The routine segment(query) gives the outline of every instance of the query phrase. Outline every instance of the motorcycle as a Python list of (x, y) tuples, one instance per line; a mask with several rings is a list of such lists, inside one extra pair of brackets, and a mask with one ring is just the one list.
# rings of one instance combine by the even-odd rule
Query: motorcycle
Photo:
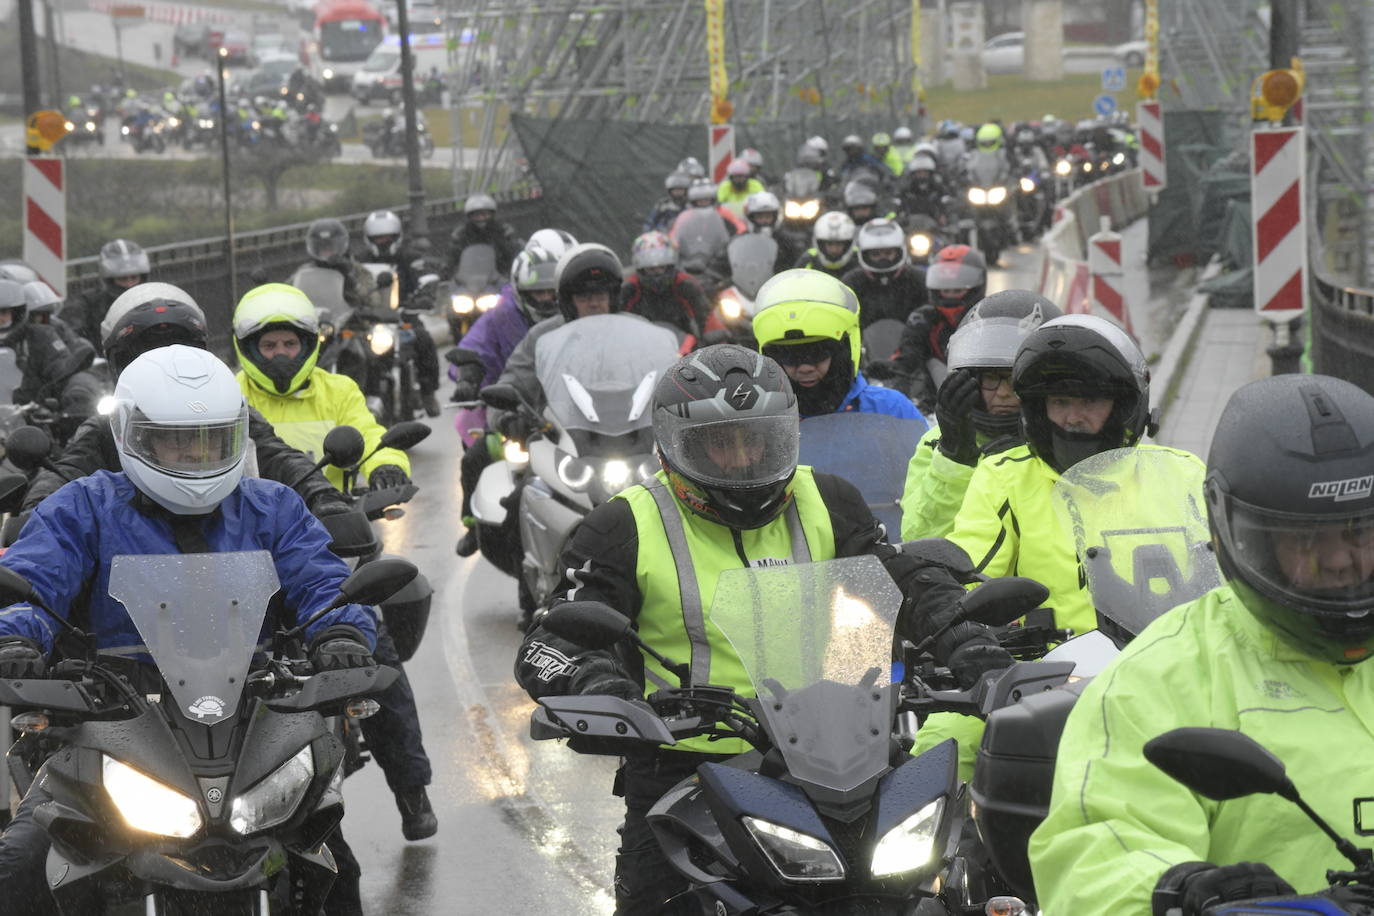
[(448, 304), (445, 314), (454, 343), (458, 344), (476, 320), (499, 303), (499, 291), (505, 280), (496, 268), (497, 255), (495, 246), (485, 243), (478, 243), (464, 247), (453, 277), (437, 294), (437, 300)]
[(401, 301), (399, 289), (387, 265), (372, 264), (363, 267), (380, 269), (375, 275), (377, 290), (373, 298), (377, 302), (348, 312), (336, 329), (340, 345), (330, 347), (329, 360), (336, 371), (350, 376), (359, 384), (370, 411), (385, 426), (412, 419), (422, 410), (415, 366), (415, 338), (414, 325), (420, 321), (420, 311)]
[[(371, 121), (364, 124), (364, 142), (369, 148), (374, 158), (391, 157), (404, 157), (407, 153), (407, 148), (405, 132), (403, 125), (388, 125), (380, 121)], [(421, 156), (426, 159), (432, 158), (435, 151), (435, 144), (422, 114), (416, 112), (416, 126), (417, 140)]]
[(1007, 183), (1010, 177), (1001, 155), (976, 152), (968, 161), (968, 186), (965, 197), (972, 210), (972, 225), (968, 243), (982, 252), (989, 268), (996, 264), (1003, 249), (1015, 242), (1015, 231), (1012, 224), (1011, 205)]
[(978, 835), (994, 869), (983, 886), (967, 881), (949, 894), (971, 903), (1011, 894), (1032, 909), (1036, 903), (1027, 854), (1028, 839), (1048, 811), (1056, 750), (1068, 715), (1084, 686), (1147, 624), (1168, 609), (1200, 597), (1220, 583), (1220, 573), (1212, 552), (1202, 493), (1202, 467), (1172, 451), (1132, 448), (1107, 451), (1072, 466), (1055, 485), (1052, 498), (1067, 535), (1074, 539), (1098, 616), (1098, 629), (1066, 640), (1043, 655), (1043, 662), (1072, 662), (1075, 681), (1061, 688), (1035, 693), (989, 712), (970, 787)]
[(135, 154), (149, 151), (160, 154), (166, 151), (166, 140), (163, 135), (164, 123), (162, 119), (149, 112), (145, 112), (126, 119), (121, 128), (121, 136), (132, 144)]
[[(719, 577), (707, 621), (727, 637), (754, 688), (749, 692), (692, 683), (688, 666), (655, 655), (683, 684), (658, 690), (644, 705), (606, 696), (544, 697), (531, 719), (532, 738), (564, 738), (575, 752), (620, 755), (701, 735), (742, 738), (752, 749), (725, 762), (700, 764), (695, 775), (669, 790), (648, 812), (648, 822), (665, 857), (690, 885), (685, 896), (704, 913), (729, 914), (776, 912), (910, 914), (938, 891), (932, 883), (955, 848), (964, 824), (965, 793), (957, 780), (957, 750), (951, 741), (911, 758), (891, 737), (902, 694), (891, 656), (902, 595), (878, 559), (867, 555), (815, 563), (725, 570)], [(573, 602), (555, 607), (541, 624), (580, 645), (604, 649), (624, 640), (648, 651), (627, 618), (597, 602)], [(967, 619), (1000, 624), (1019, 616), (1046, 596), (1043, 587), (1024, 579), (983, 584), (964, 597), (950, 624)]]
[(755, 300), (760, 288), (772, 275), (777, 256), (777, 242), (770, 236), (760, 233), (747, 233), (733, 237), (727, 245), (726, 252), (730, 273), (730, 284), (716, 296), (716, 307), (708, 316), (703, 329), (705, 338), (711, 342), (731, 342), (754, 349), (755, 343), (752, 328), (752, 320), (756, 310)]
[(934, 217), (921, 213), (908, 216), (906, 223), (908, 228), (907, 243), (910, 262), (921, 267), (927, 266), (945, 244), (942, 227)]
[(630, 314), (592, 315), (564, 325), (541, 338), (536, 349), (536, 373), (548, 404), (542, 416), (536, 414), (513, 387), (497, 385), (482, 389), (482, 400), (498, 409), (522, 411), (542, 430), (524, 442), (518, 507), (506, 507), (517, 487), (510, 462), (496, 462), (484, 469), (472, 499), (480, 546), (494, 527), (506, 523), (507, 511), (518, 511), (521, 548), (522, 611), (525, 600), (536, 601), (556, 587), (564, 570), (558, 561), (577, 527), (590, 511), (625, 488), (657, 473), (649, 406), (658, 379), (678, 358), (678, 339), (673, 332)]
[[(265, 654), (258, 649), (272, 595), (280, 588), (272, 559), (266, 551), (115, 557), (110, 568), (109, 593), (124, 604), (154, 664), (99, 654), (94, 639), (44, 606), (26, 580), (10, 570), (0, 570), (0, 602), (27, 602), (48, 615), (59, 629), (65, 656), (46, 677), (0, 681), (0, 704), (20, 712), (13, 722), (21, 734), (6, 758), (20, 791), (27, 791), (42, 760), (49, 799), (38, 805), (34, 818), (50, 837), (51, 892), (63, 913), (106, 913), (134, 903), (147, 912), (314, 913), (321, 907), (337, 872), (327, 842), (342, 816), (342, 718), (365, 717), (378, 708), (367, 696), (388, 687), (397, 672), (379, 667), (315, 672), (300, 647), (303, 626), (277, 629)], [(346, 579), (333, 606), (381, 601), (414, 576), (415, 568), (402, 560), (372, 563)], [(175, 625), (169, 624), (167, 607), (177, 608)]]
[(786, 172), (783, 177), (784, 198), (781, 228), (795, 243), (799, 250), (804, 250), (810, 244), (813, 226), (823, 209), (820, 173), (814, 168), (797, 167)]
[(68, 145), (78, 145), (95, 144), (103, 146), (105, 142), (104, 113), (98, 106), (90, 105), (81, 108), (75, 108), (68, 112), (66, 126), (69, 132), (63, 142)]
[(713, 208), (690, 207), (676, 216), (669, 234), (678, 245), (680, 268), (696, 279), (708, 298), (712, 300), (729, 282), (729, 268), (726, 251), (732, 237), (723, 217)]
[(1050, 223), (1050, 203), (1044, 185), (1044, 177), (1032, 166), (1024, 166), (1017, 180), (1016, 209), (1020, 236), (1024, 239), (1033, 239)]
[[(901, 531), (901, 499), (908, 463), (928, 425), (923, 420), (898, 418), (883, 414), (845, 412), (805, 418), (800, 425), (799, 461), (818, 470), (843, 477), (859, 490), (876, 518), (894, 535)], [(854, 442), (864, 442), (864, 460), (858, 463), (854, 460)]]

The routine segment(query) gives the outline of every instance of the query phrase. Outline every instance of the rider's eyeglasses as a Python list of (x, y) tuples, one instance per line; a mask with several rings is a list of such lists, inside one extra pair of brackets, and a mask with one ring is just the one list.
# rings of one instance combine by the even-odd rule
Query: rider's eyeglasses
[(983, 391), (994, 392), (1000, 389), (1005, 384), (1010, 390), (1011, 386), (1011, 372), (1007, 370), (985, 370), (978, 373), (979, 384)]

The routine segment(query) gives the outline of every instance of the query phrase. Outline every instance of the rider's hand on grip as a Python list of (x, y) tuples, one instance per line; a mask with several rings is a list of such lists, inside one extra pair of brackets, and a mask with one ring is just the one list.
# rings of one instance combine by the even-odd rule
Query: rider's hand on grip
[(45, 661), (42, 653), (36, 644), (24, 637), (8, 637), (0, 640), (0, 678), (10, 679), (42, 676), (45, 670)]
[(968, 466), (974, 466), (977, 462), (979, 453), (972, 418), (973, 411), (980, 405), (981, 391), (978, 377), (968, 370), (960, 369), (949, 373), (938, 392), (936, 404), (936, 416), (940, 432), (939, 447), (941, 452), (953, 461)]
[(329, 627), (319, 633), (312, 642), (310, 656), (317, 672), (359, 667), (369, 667), (377, 664), (360, 631), (350, 626), (340, 625)]
[(1006, 668), (1014, 663), (1014, 659), (1007, 650), (1000, 646), (989, 629), (978, 624), (964, 623), (956, 626), (937, 641), (935, 654), (938, 660), (941, 656), (946, 656), (946, 663), (956, 678), (961, 689), (967, 690), (976, 684), (985, 673)]
[(1200, 916), (1204, 909), (1219, 903), (1270, 896), (1292, 895), (1296, 891), (1264, 863), (1245, 862), (1218, 867), (1205, 862), (1189, 862), (1174, 866), (1164, 873), (1156, 884), (1152, 900), (1153, 916), (1165, 916), (1172, 911), (1181, 912), (1182, 916)]
[(398, 465), (382, 465), (373, 470), (369, 476), (368, 482), (371, 489), (376, 490), (405, 486), (411, 483), (409, 476)]
[(496, 424), (497, 431), (503, 436), (508, 439), (524, 441), (533, 433), (534, 428), (529, 419), (517, 412), (512, 411), (501, 415)]
[(460, 378), (455, 382), (455, 386), (451, 397), (451, 401), (456, 402), (463, 402), (476, 400), (481, 387), (480, 382), (471, 382)]

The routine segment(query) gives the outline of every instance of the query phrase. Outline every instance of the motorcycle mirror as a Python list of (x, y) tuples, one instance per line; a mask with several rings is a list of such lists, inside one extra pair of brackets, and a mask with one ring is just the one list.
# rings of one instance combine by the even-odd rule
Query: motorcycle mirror
[(37, 427), (31, 426), (21, 426), (13, 431), (5, 441), (5, 456), (18, 468), (27, 474), (37, 471), (48, 458), (52, 447), (51, 439), (47, 433)]
[(1049, 592), (1047, 588), (1035, 580), (1023, 577), (1005, 577), (988, 581), (970, 591), (962, 601), (961, 617), (991, 626), (1004, 626), (1024, 616), (1037, 608), (1048, 598)]
[(342, 425), (334, 428), (326, 435), (322, 448), (326, 463), (341, 468), (349, 467), (361, 461), (365, 447), (363, 436), (354, 426)]
[(391, 272), (387, 271), (382, 271), (375, 277), (375, 282), (378, 289), (387, 289), (393, 284), (394, 278)]
[(1151, 763), (1191, 790), (1210, 799), (1224, 801), (1255, 794), (1276, 794), (1290, 798), (1297, 793), (1286, 775), (1283, 763), (1267, 749), (1239, 731), (1200, 727), (1177, 728), (1153, 738), (1144, 745), (1144, 755)]
[(499, 410), (514, 411), (518, 410), (522, 407), (523, 401), (517, 389), (510, 385), (496, 384), (482, 388), (478, 397), (486, 404)]
[(392, 426), (381, 438), (379, 447), (406, 450), (411, 448), (428, 437), (432, 431), (430, 427), (420, 421), (403, 421)]
[(353, 572), (340, 586), (340, 606), (344, 603), (354, 603), (368, 605), (378, 605), (409, 584), (418, 574), (418, 569), (412, 562), (399, 557), (385, 557), (363, 565)]
[(0, 512), (11, 513), (18, 512), (21, 506), (23, 496), (27, 490), (29, 483), (28, 478), (21, 474), (7, 474), (0, 477)]
[(541, 625), (555, 634), (580, 646), (595, 649), (608, 648), (624, 638), (631, 628), (629, 619), (604, 603), (595, 601), (572, 601), (557, 606), (542, 618)]

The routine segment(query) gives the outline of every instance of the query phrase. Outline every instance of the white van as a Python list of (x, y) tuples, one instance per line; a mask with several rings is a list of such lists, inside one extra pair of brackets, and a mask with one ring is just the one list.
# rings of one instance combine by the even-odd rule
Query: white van
[[(351, 93), (359, 103), (366, 104), (376, 100), (395, 105), (400, 105), (402, 89), (400, 36), (388, 35), (375, 49), (353, 77)], [(410, 40), (417, 92), (425, 76), (433, 68), (445, 75), (450, 69), (446, 35), (440, 33), (412, 34)]]

